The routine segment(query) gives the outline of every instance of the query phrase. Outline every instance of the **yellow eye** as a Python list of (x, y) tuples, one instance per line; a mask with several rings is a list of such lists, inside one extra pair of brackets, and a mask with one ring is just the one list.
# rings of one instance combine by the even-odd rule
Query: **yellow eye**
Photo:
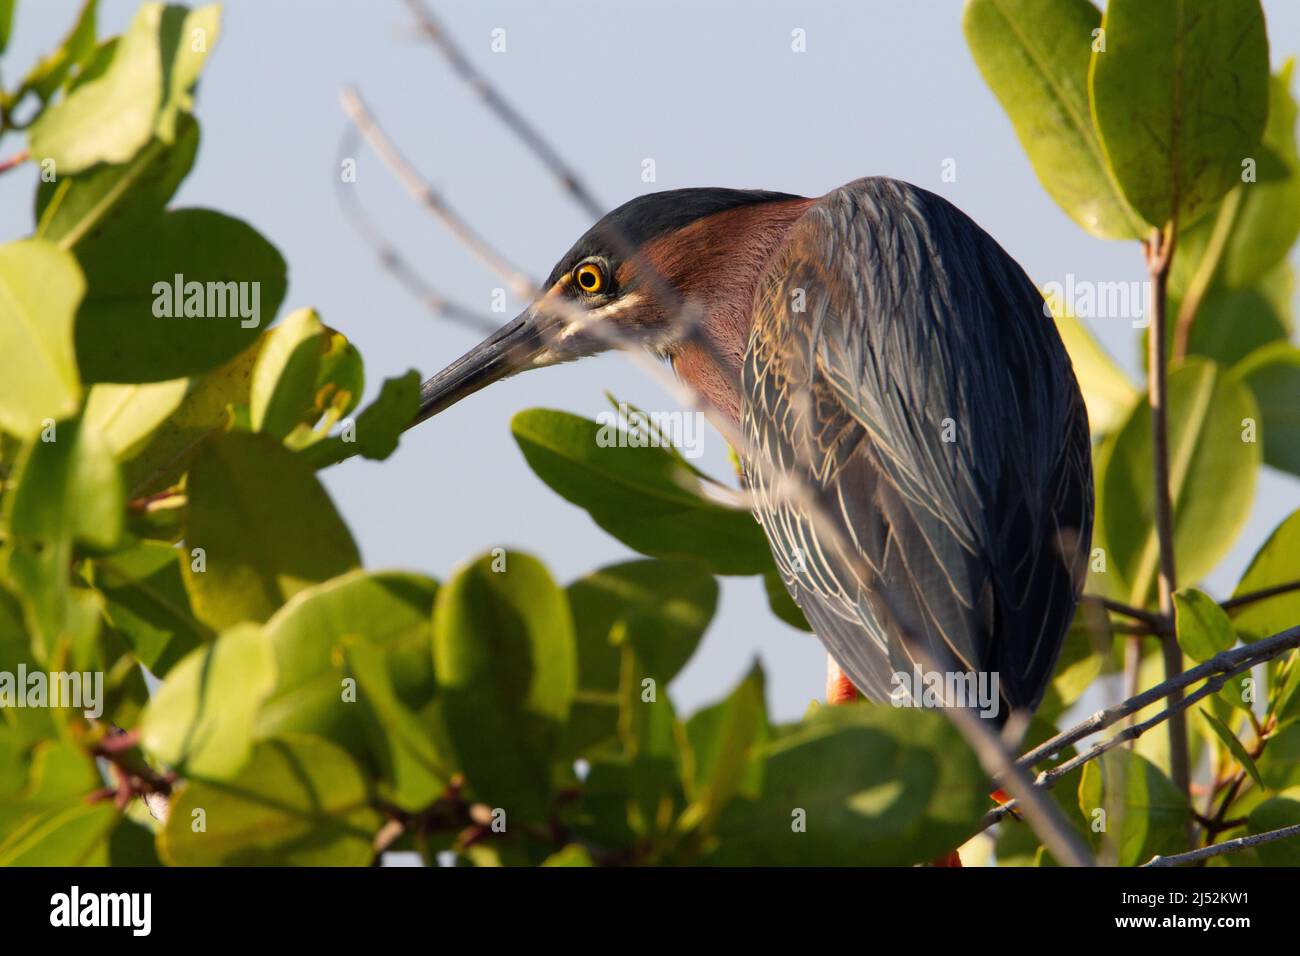
[(600, 265), (594, 262), (587, 262), (577, 267), (574, 273), (574, 279), (579, 288), (586, 294), (595, 294), (600, 292), (605, 288), (606, 282), (605, 272)]

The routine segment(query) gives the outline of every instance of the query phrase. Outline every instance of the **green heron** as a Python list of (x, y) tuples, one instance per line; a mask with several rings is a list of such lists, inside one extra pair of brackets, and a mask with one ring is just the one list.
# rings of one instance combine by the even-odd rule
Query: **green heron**
[[(530, 308), (423, 385), (420, 422), (503, 376), (592, 354), (631, 341), (669, 360), (677, 376), (705, 398), (712, 420), (742, 437), (742, 476), (786, 587), (829, 653), (828, 697), (834, 701), (859, 693), (877, 701), (922, 697), (910, 675), (945, 673), (994, 679), (998, 720), (1011, 709), (1036, 707), (1046, 688), (1080, 593), (1091, 537), (1093, 502), (1090, 441), (1086, 411), (1068, 358), (1040, 293), (1015, 261), (969, 217), (936, 194), (889, 178), (864, 178), (815, 199), (775, 192), (709, 188), (666, 191), (637, 198), (608, 213), (561, 258)], [(805, 494), (783, 494), (793, 480)]]

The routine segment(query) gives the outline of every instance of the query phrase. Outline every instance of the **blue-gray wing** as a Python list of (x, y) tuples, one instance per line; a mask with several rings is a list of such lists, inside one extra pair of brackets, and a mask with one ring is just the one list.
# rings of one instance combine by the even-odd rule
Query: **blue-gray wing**
[(812, 205), (760, 281), (743, 372), (742, 426), (751, 445), (745, 474), (786, 586), (835, 660), (867, 697), (889, 699), (892, 676), (927, 660), (957, 672), (996, 672), (1004, 705), (1034, 708), (1042, 697), (1077, 601), (1090, 544), (1093, 508), (1091, 454), (1086, 412), (1067, 356), (1041, 296), (1020, 267), (974, 222), (941, 197), (898, 181), (874, 177), (849, 184)]

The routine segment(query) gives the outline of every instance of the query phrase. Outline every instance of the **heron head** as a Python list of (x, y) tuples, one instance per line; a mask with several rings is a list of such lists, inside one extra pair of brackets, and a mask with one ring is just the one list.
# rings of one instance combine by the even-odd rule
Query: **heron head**
[(758, 269), (770, 253), (775, 226), (786, 225), (811, 201), (785, 193), (715, 188), (669, 190), (638, 197), (613, 210), (589, 229), (556, 264), (537, 298), (520, 315), (423, 384), (418, 423), (492, 383), (523, 370), (557, 364), (623, 346), (642, 346), (666, 356), (696, 335), (707, 334), (711, 324), (725, 323), (729, 315), (747, 313)]

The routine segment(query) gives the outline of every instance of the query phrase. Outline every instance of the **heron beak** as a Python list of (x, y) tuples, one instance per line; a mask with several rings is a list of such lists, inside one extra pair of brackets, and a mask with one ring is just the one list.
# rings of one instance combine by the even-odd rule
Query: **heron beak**
[(533, 360), (545, 349), (546, 337), (533, 308), (529, 308), (423, 384), (419, 411), (411, 425), (417, 424), (443, 411), (462, 399), (499, 380), (531, 367)]

